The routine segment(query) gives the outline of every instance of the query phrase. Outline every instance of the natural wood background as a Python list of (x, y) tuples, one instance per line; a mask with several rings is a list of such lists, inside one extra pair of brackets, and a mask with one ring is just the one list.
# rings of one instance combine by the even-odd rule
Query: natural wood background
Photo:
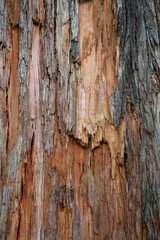
[(0, 239), (4, 240), (70, 240), (111, 240), (160, 239), (160, 4), (159, 0), (91, 0), (87, 1), (67, 0), (0, 0), (0, 180)]

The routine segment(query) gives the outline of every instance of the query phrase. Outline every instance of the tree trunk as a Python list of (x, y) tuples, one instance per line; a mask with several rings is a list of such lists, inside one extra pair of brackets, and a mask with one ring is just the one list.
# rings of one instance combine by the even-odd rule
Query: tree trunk
[(70, 240), (97, 240), (160, 239), (160, 80), (160, 5), (159, 0), (26, 0), (0, 0), (0, 160), (0, 239), (11, 240)]

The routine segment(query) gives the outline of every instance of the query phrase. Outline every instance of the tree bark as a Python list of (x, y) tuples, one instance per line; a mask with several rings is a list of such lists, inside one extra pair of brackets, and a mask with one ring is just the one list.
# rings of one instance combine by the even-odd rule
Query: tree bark
[(0, 160), (0, 239), (35, 240), (79, 240), (97, 240), (160, 239), (160, 82), (160, 4), (158, 0), (38, 0), (22, 1), (18, 0), (0, 0)]

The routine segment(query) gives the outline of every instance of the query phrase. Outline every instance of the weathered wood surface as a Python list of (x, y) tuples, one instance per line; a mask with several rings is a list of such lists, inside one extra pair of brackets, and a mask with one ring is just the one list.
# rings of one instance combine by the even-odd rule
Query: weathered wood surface
[(0, 160), (0, 239), (9, 240), (13, 239), (24, 240), (36, 239), (55, 240), (84, 239), (97, 240), (160, 239), (160, 81), (160, 5), (159, 0), (90, 0), (86, 1), (70, 0), (32, 0), (27, 1), (13, 0), (0, 0)]

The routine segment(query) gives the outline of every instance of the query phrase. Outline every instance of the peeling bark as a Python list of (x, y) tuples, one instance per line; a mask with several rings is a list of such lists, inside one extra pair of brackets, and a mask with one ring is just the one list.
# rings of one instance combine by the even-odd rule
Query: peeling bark
[(0, 0), (0, 160), (0, 239), (10, 240), (49, 239), (92, 239), (160, 239), (160, 206), (159, 190), (160, 180), (159, 175), (160, 143), (160, 83), (159, 35), (160, 29), (160, 5), (158, 0), (100, 0), (38, 0), (26, 1)]

